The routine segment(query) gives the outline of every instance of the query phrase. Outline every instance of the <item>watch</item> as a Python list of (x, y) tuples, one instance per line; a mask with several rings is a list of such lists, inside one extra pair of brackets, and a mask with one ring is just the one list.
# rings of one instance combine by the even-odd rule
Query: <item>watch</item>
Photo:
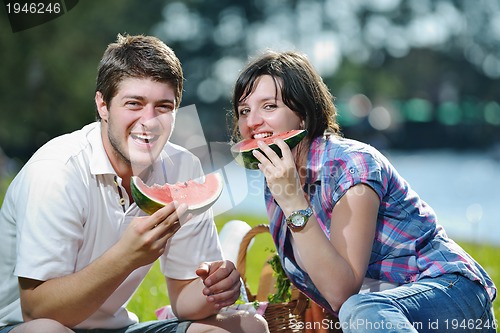
[(308, 220), (313, 213), (312, 209), (313, 208), (309, 207), (303, 210), (299, 210), (292, 212), (288, 218), (287, 217), (286, 222), (289, 228), (293, 230), (299, 230), (303, 228), (306, 224)]

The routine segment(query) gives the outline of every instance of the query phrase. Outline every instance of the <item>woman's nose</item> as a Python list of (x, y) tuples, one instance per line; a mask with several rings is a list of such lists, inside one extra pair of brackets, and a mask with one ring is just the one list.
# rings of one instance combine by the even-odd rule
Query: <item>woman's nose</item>
[(263, 123), (263, 118), (258, 111), (250, 111), (247, 117), (247, 126), (252, 128), (256, 128), (257, 127)]

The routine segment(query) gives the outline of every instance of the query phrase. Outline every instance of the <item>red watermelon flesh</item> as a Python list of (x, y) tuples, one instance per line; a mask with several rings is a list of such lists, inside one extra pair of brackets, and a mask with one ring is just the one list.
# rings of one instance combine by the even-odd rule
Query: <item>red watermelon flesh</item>
[(211, 173), (206, 176), (203, 184), (198, 180), (189, 180), (185, 182), (181, 182), (174, 184), (170, 184), (147, 186), (138, 176), (133, 176), (131, 180), (131, 188), (132, 196), (137, 205), (144, 211), (150, 215), (167, 204), (175, 200), (180, 204), (184, 203), (188, 205), (188, 211), (194, 213), (199, 213), (211, 207), (216, 201), (222, 193), (223, 183), (221, 176), (217, 173)]
[(263, 141), (281, 157), (281, 149), (273, 142), (278, 138), (282, 139), (292, 150), (307, 134), (307, 130), (292, 130), (280, 133), (279, 133), (272, 136), (260, 139), (246, 139), (239, 142), (230, 148), (233, 156), (238, 163), (248, 169), (258, 169), (258, 165), (259, 161), (254, 157), (252, 151), (256, 149), (260, 151), (258, 147), (258, 142)]
[(259, 139), (247, 139), (243, 140), (236, 144), (234, 149), (238, 149), (240, 151), (246, 151), (256, 149), (258, 148), (258, 141), (262, 141), (268, 145), (273, 144), (275, 140), (279, 138), (285, 141), (288, 139), (305, 132), (305, 130), (291, 130), (284, 132), (280, 133), (267, 137)]

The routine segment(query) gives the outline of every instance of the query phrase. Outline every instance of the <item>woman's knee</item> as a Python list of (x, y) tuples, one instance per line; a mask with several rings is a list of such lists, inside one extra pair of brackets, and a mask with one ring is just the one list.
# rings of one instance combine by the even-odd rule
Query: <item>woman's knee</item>
[(388, 298), (377, 294), (371, 293), (367, 293), (365, 294), (357, 294), (353, 295), (344, 302), (339, 311), (339, 320), (342, 322), (350, 322), (358, 320), (365, 320), (373, 315), (373, 312), (377, 309), (381, 307), (390, 307), (392, 303)]
[(363, 304), (364, 300), (364, 298), (362, 294), (355, 294), (348, 298), (342, 305), (339, 311), (338, 316), (340, 321), (343, 322), (348, 321), (348, 318), (352, 316), (359, 308), (359, 306)]
[(22, 324), (14, 328), (10, 333), (29, 333), (33, 332), (42, 333), (74, 333), (74, 331), (68, 328), (55, 320), (42, 318), (43, 319), (36, 319)]

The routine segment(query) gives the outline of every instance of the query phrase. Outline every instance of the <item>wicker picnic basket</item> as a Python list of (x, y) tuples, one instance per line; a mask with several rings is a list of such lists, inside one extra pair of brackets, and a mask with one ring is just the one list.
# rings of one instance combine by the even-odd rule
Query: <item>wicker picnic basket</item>
[[(292, 286), (290, 301), (279, 303), (268, 303), (264, 315), (269, 327), (270, 333), (300, 333), (304, 332), (323, 333), (337, 333), (343, 331), (334, 324), (338, 323), (338, 319), (325, 311), (301, 292)], [(244, 282), (244, 286), (250, 302), (258, 301), (259, 302), (267, 301), (267, 297), (271, 292), (275, 291), (274, 286), (276, 280), (274, 277), (270, 278), (270, 271), (273, 271), (270, 265), (267, 261), (260, 275), (259, 288), (256, 294), (252, 293), (249, 288), (246, 279), (246, 259), (248, 247), (252, 239), (257, 235), (263, 233), (270, 233), (269, 225), (265, 224), (259, 224), (248, 231), (241, 241), (238, 254), (236, 266)], [(318, 325), (308, 329), (308, 325), (312, 320)], [(326, 320), (328, 324), (327, 329), (321, 323)], [(316, 313), (313, 318), (310, 317), (312, 312)]]
[[(269, 303), (265, 311), (264, 316), (268, 324), (271, 333), (279, 332), (286, 333), (298, 333), (303, 331), (299, 324), (305, 321), (304, 315), (309, 303), (309, 299), (296, 288), (292, 288), (292, 296), (290, 301), (283, 303)], [(243, 238), (240, 244), (236, 266), (244, 282), (249, 302), (259, 301), (263, 302), (268, 300), (260, 296), (261, 299), (251, 292), (247, 285), (246, 276), (246, 258), (248, 246), (253, 238), (257, 235), (263, 233), (269, 233), (269, 225), (265, 224), (260, 224), (252, 228)], [(269, 284), (261, 275), (260, 284)], [(265, 286), (263, 290), (268, 290)]]

